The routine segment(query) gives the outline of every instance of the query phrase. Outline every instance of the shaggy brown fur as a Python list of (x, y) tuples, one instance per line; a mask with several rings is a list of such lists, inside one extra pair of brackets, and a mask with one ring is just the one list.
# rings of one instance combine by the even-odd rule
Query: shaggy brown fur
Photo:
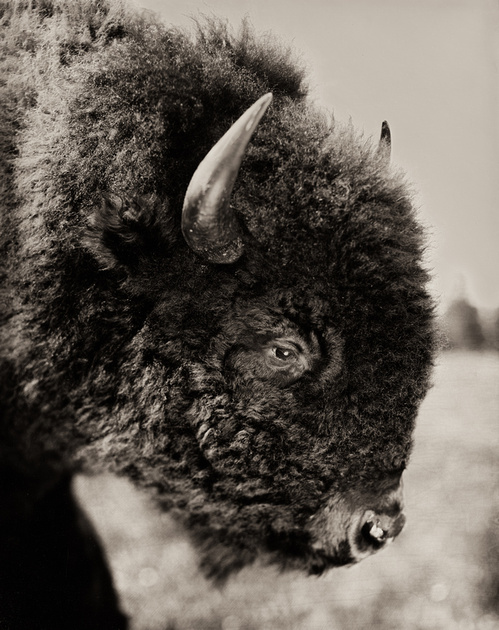
[[(367, 141), (318, 112), (306, 101), (303, 74), (287, 49), (254, 36), (246, 25), (235, 37), (222, 22), (206, 22), (194, 37), (129, 13), (119, 5), (97, 0), (34, 2), (0, 3), (9, 82), (1, 88), (8, 118), (3, 124), (6, 184), (2, 191), (5, 310), (1, 335), (3, 397), (0, 430), (8, 497), (16, 504), (19, 488), (36, 486), (26, 510), (36, 512), (62, 476), (77, 470), (110, 470), (133, 479), (187, 525), (200, 549), (202, 566), (218, 578), (264, 554), (269, 560), (315, 572), (353, 559), (343, 544), (325, 554), (311, 550), (307, 522), (324, 507), (368, 502), (406, 466), (417, 409), (428, 387), (433, 348), (432, 305), (425, 286), (428, 277), (421, 263), (423, 240), (404, 180)], [(179, 231), (182, 201), (192, 173), (208, 150), (246, 108), (269, 90), (275, 96), (247, 151), (231, 201), (244, 229), (245, 253), (234, 265), (207, 264), (188, 248)], [(306, 356), (307, 370), (297, 381), (288, 379), (267, 359), (276, 339), (294, 339)], [(106, 608), (114, 608), (112, 597), (105, 595)]]

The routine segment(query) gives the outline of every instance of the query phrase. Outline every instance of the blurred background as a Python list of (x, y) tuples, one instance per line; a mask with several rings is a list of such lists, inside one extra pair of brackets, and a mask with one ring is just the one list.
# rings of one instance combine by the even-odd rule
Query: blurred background
[(499, 193), (496, 174), (499, 166), (499, 0), (135, 0), (136, 6), (157, 12), (163, 20), (189, 28), (198, 14), (225, 16), (235, 28), (246, 15), (258, 31), (271, 31), (296, 48), (309, 69), (311, 98), (343, 122), (351, 122), (367, 136), (378, 136), (382, 120), (389, 120), (393, 137), (393, 163), (405, 169), (417, 192), (417, 205), (432, 242), (427, 254), (445, 342), (435, 370), (434, 386), (421, 409), (411, 464), (405, 475), (407, 527), (392, 547), (354, 567), (336, 570), (319, 579), (294, 574), (279, 575), (269, 568), (251, 567), (232, 579), (223, 590), (216, 590), (198, 573), (194, 552), (167, 515), (161, 515), (126, 483), (109, 477), (78, 478), (76, 485), (80, 498), (93, 517), (107, 548), (124, 608), (133, 618), (133, 630), (259, 630), (264, 629), (499, 630)]

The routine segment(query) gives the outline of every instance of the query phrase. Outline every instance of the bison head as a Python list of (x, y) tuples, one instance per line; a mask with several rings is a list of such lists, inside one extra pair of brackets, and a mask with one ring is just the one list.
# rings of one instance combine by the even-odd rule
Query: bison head
[[(183, 518), (201, 549), (208, 572), (219, 577), (251, 561), (263, 551), (272, 561), (318, 573), (326, 568), (358, 561), (383, 547), (401, 532), (404, 522), (401, 477), (407, 461), (417, 406), (427, 388), (431, 349), (431, 307), (424, 288), (425, 274), (419, 263), (421, 234), (400, 179), (388, 173), (389, 132), (385, 123), (377, 150), (357, 148), (349, 135), (303, 146), (304, 160), (286, 171), (278, 162), (287, 160), (285, 138), (267, 133), (247, 152), (243, 182), (235, 181), (249, 141), (272, 98), (268, 94), (252, 105), (228, 130), (197, 168), (185, 194), (182, 216), (183, 245), (172, 236), (177, 228), (169, 226), (170, 249), (130, 270), (125, 284), (131, 294), (151, 304), (151, 312), (131, 344), (134, 352), (121, 370), (126, 380), (120, 387), (127, 411), (116, 405), (110, 414), (136, 426), (136, 442), (107, 453), (142, 484), (157, 488), (159, 501)], [(136, 201), (133, 209), (121, 200), (108, 198), (94, 217), (101, 238), (87, 241), (102, 253), (102, 232), (108, 235), (106, 250), (119, 222), (145, 226), (151, 243), (166, 230), (158, 200)], [(311, 130), (295, 121), (283, 135), (296, 146)], [(281, 124), (290, 113), (284, 106), (279, 115)], [(265, 177), (271, 185), (254, 186)]]
[(91, 57), (63, 70), (66, 103), (58, 116), (47, 116), (40, 96), (40, 121), (53, 126), (40, 138), (41, 124), (26, 127), (23, 143), (35, 156), (23, 165), (25, 249), (19, 275), (29, 308), (23, 315), (23, 340), (16, 345), (16, 363), (29, 366), (23, 384), (23, 414), (30, 414), (32, 429), (16, 433), (57, 451), (67, 465), (111, 469), (135, 480), (185, 523), (200, 549), (207, 572), (220, 577), (262, 556), (283, 566), (300, 567), (312, 573), (358, 560), (385, 546), (404, 526), (401, 477), (408, 459), (417, 408), (428, 387), (433, 348), (432, 308), (422, 264), (423, 238), (404, 179), (388, 165), (389, 133), (385, 125), (379, 147), (356, 136), (351, 128), (339, 126), (306, 102), (287, 55), (262, 50), (246, 33), (239, 43), (218, 32), (193, 43), (176, 30), (138, 26), (130, 35), (100, 48)]

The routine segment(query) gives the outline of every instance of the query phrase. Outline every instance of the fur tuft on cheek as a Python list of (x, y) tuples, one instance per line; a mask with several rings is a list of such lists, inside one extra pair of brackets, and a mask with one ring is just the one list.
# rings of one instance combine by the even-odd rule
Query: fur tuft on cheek
[(129, 200), (113, 194), (104, 194), (101, 205), (95, 209), (88, 221), (86, 233), (83, 240), (85, 247), (90, 250), (104, 269), (124, 268), (130, 271), (136, 270), (146, 258), (159, 255), (164, 256), (175, 240), (173, 220), (168, 210), (168, 204), (159, 200), (156, 195), (141, 196)]

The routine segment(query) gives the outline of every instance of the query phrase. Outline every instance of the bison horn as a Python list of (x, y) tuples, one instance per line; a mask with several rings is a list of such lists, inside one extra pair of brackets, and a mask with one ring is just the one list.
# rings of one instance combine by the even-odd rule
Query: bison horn
[(191, 249), (213, 263), (233, 263), (241, 256), (243, 249), (242, 233), (236, 216), (230, 206), (230, 198), (245, 151), (252, 135), (272, 99), (272, 94), (268, 93), (255, 102), (231, 127), (202, 160), (192, 177), (186, 192), (182, 213), (182, 232), (187, 243)]
[(381, 134), (377, 152), (383, 159), (387, 164), (390, 160), (391, 148), (391, 133), (390, 128), (387, 121), (383, 121), (381, 129)]

